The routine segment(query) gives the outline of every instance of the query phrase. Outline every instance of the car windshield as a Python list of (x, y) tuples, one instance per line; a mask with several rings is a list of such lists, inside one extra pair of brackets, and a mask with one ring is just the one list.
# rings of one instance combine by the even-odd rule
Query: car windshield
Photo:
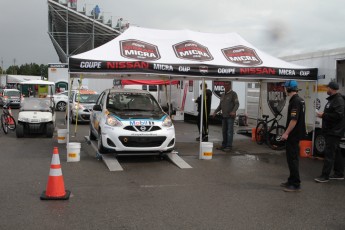
[(23, 111), (51, 111), (51, 100), (48, 98), (26, 98), (22, 101), (20, 110)]
[(77, 93), (75, 101), (78, 102), (78, 98), (80, 103), (96, 103), (97, 100), (99, 96), (99, 94), (80, 94), (78, 95)]
[(5, 94), (3, 95), (8, 96), (10, 96), (13, 97), (11, 96), (18, 97), (20, 96), (20, 91), (5, 91)]
[(107, 109), (110, 111), (122, 111), (126, 110), (147, 111), (161, 111), (161, 110), (157, 102), (154, 97), (150, 94), (136, 93), (130, 92), (113, 92), (108, 95), (107, 104)]

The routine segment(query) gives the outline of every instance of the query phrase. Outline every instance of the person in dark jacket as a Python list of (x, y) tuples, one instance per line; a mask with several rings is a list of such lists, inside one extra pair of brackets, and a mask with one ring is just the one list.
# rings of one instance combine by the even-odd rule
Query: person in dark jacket
[[(334, 82), (330, 82), (327, 86), (327, 93), (329, 96), (327, 99), (327, 103), (325, 106), (324, 112), (317, 112), (317, 117), (322, 118), (322, 131), (325, 137), (326, 147), (325, 145), (324, 162), (322, 172), (320, 177), (313, 179), (319, 183), (323, 183), (327, 182), (331, 179), (344, 180), (344, 163), (339, 146), (341, 138), (343, 134), (343, 126), (342, 126), (344, 114), (344, 100), (341, 94), (338, 93), (339, 87), (338, 83)], [(334, 164), (334, 175), (330, 175)]]
[[(197, 124), (199, 132), (200, 133), (201, 112), (201, 103), (203, 103), (203, 115), (202, 134), (202, 141), (208, 142), (208, 136), (209, 118), (211, 109), (212, 91), (209, 89), (207, 89), (207, 85), (205, 82), (204, 88), (205, 92), (203, 102), (201, 96), (201, 94), (195, 101), (196, 104), (197, 102), (198, 110), (198, 119)], [(197, 137), (196, 140), (199, 141), (200, 141), (200, 137)], [(202, 91), (202, 84), (200, 84), (200, 88)]]
[(232, 90), (232, 85), (231, 81), (227, 81), (229, 82), (224, 82), (224, 87), (225, 91), (222, 95), (218, 106), (214, 112), (212, 116), (215, 117), (218, 112), (222, 110), (222, 134), (223, 138), (222, 145), (218, 147), (216, 147), (216, 149), (224, 151), (231, 151), (232, 149), (234, 129), (234, 123), (236, 116), (236, 111), (237, 111), (239, 107), (239, 103), (238, 96), (236, 92)]
[(286, 156), (289, 170), (290, 174), (287, 181), (280, 184), (280, 186), (283, 187), (285, 192), (297, 192), (301, 190), (300, 184), (299, 165), (299, 143), (302, 138), (305, 137), (306, 132), (305, 117), (305, 101), (298, 95), (298, 91), (299, 91), (297, 82), (294, 80), (288, 80), (284, 85), (287, 94), (290, 98), (288, 108), (287, 118), (286, 125), (286, 129), (281, 138), (282, 140), (286, 140)]

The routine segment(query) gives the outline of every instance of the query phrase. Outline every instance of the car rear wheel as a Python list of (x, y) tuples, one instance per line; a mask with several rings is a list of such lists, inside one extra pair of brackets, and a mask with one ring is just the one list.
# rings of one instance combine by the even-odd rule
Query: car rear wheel
[(66, 109), (66, 103), (64, 102), (58, 102), (56, 106), (57, 110), (60, 111), (65, 111)]

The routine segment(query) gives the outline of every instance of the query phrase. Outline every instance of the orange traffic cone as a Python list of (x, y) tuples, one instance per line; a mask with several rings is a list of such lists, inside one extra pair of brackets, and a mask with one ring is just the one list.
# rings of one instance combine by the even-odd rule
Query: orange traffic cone
[(41, 195), (40, 199), (43, 200), (65, 200), (69, 199), (70, 193), (70, 191), (66, 190), (65, 189), (60, 162), (59, 157), (58, 148), (54, 147), (53, 155), (51, 163), (49, 175), (48, 182), (46, 189)]

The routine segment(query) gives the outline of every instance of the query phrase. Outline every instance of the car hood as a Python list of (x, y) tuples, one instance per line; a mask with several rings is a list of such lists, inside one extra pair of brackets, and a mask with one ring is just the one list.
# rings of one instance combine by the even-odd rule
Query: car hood
[(94, 104), (86, 103), (80, 103), (80, 105), (81, 105), (86, 109), (92, 110), (94, 105), (96, 104), (92, 103)]
[(125, 120), (128, 119), (149, 119), (158, 120), (162, 119), (162, 117), (166, 115), (164, 112), (158, 111), (121, 111), (117, 112), (113, 112), (110, 114), (113, 114), (121, 119)]

